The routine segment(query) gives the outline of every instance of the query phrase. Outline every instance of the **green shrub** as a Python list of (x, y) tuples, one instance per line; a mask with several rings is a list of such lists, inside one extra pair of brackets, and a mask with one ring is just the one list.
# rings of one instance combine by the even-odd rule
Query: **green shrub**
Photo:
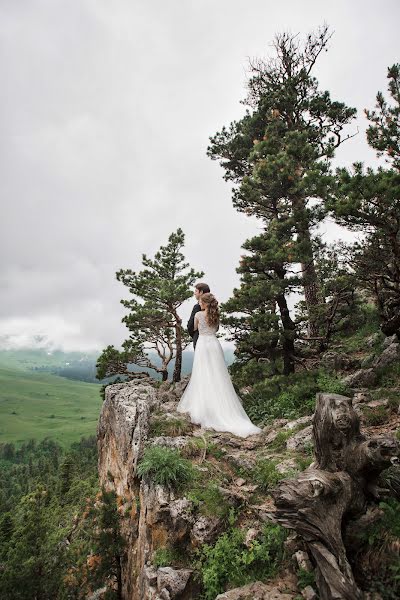
[(250, 392), (243, 397), (244, 406), (250, 418), (259, 424), (268, 422), (278, 418), (294, 419), (313, 413), (315, 408), (315, 400), (317, 392), (348, 394), (348, 391), (338, 378), (322, 370), (311, 371), (292, 374), (288, 376), (275, 376), (254, 385)]
[(188, 494), (188, 498), (198, 510), (202, 514), (206, 516), (215, 516), (225, 520), (229, 513), (229, 504), (219, 489), (218, 482), (210, 481), (204, 486), (193, 488)]
[(289, 429), (285, 430), (282, 430), (278, 432), (276, 437), (275, 438), (269, 445), (271, 448), (278, 451), (287, 449), (286, 448), (286, 443), (289, 438), (294, 435), (295, 431), (294, 429)]
[(195, 472), (190, 461), (182, 457), (176, 449), (165, 448), (160, 446), (154, 446), (147, 449), (144, 453), (143, 457), (138, 466), (138, 476), (147, 477), (155, 483), (163, 486), (179, 488), (189, 483), (195, 478)]
[(247, 362), (242, 362), (238, 359), (230, 365), (229, 370), (234, 384), (238, 389), (249, 386), (254, 385), (254, 383), (262, 381), (272, 376), (271, 367), (267, 362), (258, 362), (254, 359)]
[(344, 395), (349, 395), (349, 391), (347, 387), (335, 376), (324, 371), (319, 371), (317, 378), (317, 384), (320, 392), (324, 393), (328, 393)]
[[(348, 323), (345, 329), (336, 337), (340, 342), (341, 348), (346, 352), (352, 352), (365, 349), (365, 340), (373, 334), (379, 332), (380, 332), (380, 321), (377, 309), (373, 304), (364, 304), (359, 307), (356, 313)], [(383, 342), (383, 335), (380, 341), (379, 339), (375, 345), (376, 348)]]
[(398, 549), (400, 544), (400, 502), (393, 498), (380, 504), (383, 513), (381, 518), (360, 532), (360, 543), (364, 542), (364, 546), (359, 550), (357, 564), (360, 566), (356, 575), (362, 588), (370, 592), (378, 592), (384, 600), (397, 600), (400, 596), (400, 558)]
[(363, 420), (366, 426), (376, 426), (381, 425), (388, 422), (389, 418), (389, 414), (387, 409), (383, 405), (378, 407), (372, 408), (366, 407), (363, 412)]
[(259, 486), (263, 491), (267, 491), (277, 485), (278, 482), (284, 479), (284, 475), (283, 475), (276, 470), (277, 461), (273, 461), (266, 459), (259, 459), (256, 463), (253, 473), (254, 480)]
[(384, 387), (400, 387), (400, 362), (395, 362), (380, 371), (378, 375), (378, 384)]
[(315, 589), (315, 576), (314, 572), (310, 572), (305, 570), (306, 569), (299, 569), (296, 573), (298, 579), (298, 583), (297, 583), (299, 591), (300, 590), (302, 590), (308, 586), (314, 587)]
[(206, 600), (212, 600), (228, 587), (238, 587), (255, 580), (265, 580), (276, 575), (284, 557), (284, 549), (283, 544), (287, 534), (282, 527), (268, 523), (264, 527), (260, 539), (253, 540), (248, 547), (244, 545), (245, 534), (243, 530), (234, 527), (220, 536), (214, 546), (205, 545), (200, 551), (200, 555), (196, 565), (204, 588), (204, 596)]
[(298, 465), (300, 470), (303, 471), (307, 469), (313, 461), (313, 459), (311, 456), (307, 456), (297, 455), (295, 458), (296, 462)]
[(160, 547), (154, 552), (152, 562), (156, 568), (173, 565), (180, 565), (184, 560), (181, 553), (176, 549), (174, 549), (167, 547)]

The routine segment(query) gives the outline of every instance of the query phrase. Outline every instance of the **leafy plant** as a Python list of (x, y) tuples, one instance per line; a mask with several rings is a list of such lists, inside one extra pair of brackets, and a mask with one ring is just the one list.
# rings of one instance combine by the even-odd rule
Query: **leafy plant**
[(188, 499), (193, 502), (193, 503), (200, 513), (207, 516), (215, 516), (223, 519), (227, 518), (229, 511), (229, 506), (226, 499), (219, 489), (218, 482), (210, 481), (204, 486), (193, 488), (188, 494)]
[(308, 586), (310, 586), (314, 587), (315, 585), (315, 576), (314, 572), (310, 572), (305, 570), (305, 569), (300, 568), (296, 573), (298, 579), (298, 583), (297, 584), (299, 589), (302, 590)]
[(400, 558), (399, 554), (400, 536), (400, 502), (392, 498), (379, 504), (383, 512), (380, 518), (361, 531), (359, 537), (361, 547), (357, 555), (357, 577), (362, 587), (370, 592), (378, 592), (384, 600), (395, 600), (400, 597)]
[(365, 407), (363, 414), (363, 419), (365, 424), (371, 426), (376, 426), (381, 425), (389, 421), (389, 415), (387, 410), (383, 405), (378, 407), (374, 408)]
[(254, 470), (253, 475), (255, 482), (259, 485), (262, 490), (266, 491), (270, 489), (276, 485), (280, 481), (285, 477), (276, 470), (277, 461), (273, 461), (266, 459), (261, 459), (257, 461)]
[(177, 549), (168, 547), (160, 547), (154, 552), (152, 562), (156, 568), (161, 567), (173, 565), (180, 565), (185, 562), (181, 552)]
[(212, 600), (227, 587), (237, 587), (258, 579), (266, 579), (276, 575), (284, 557), (284, 550), (283, 543), (287, 535), (285, 530), (279, 526), (267, 523), (264, 527), (260, 539), (253, 540), (248, 546), (244, 544), (245, 535), (243, 530), (233, 527), (221, 535), (213, 546), (206, 545), (201, 549), (199, 558), (196, 565), (204, 588), (204, 596), (206, 600)]

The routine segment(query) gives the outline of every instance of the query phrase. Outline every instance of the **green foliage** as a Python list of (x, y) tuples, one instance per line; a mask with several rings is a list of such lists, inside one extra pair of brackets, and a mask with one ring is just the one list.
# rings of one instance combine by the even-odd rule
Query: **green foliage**
[(286, 443), (289, 438), (293, 435), (294, 435), (295, 431), (293, 430), (287, 429), (289, 430), (282, 430), (277, 433), (277, 435), (273, 441), (269, 444), (270, 448), (279, 451), (286, 449)]
[[(332, 184), (330, 162), (336, 149), (343, 141), (342, 130), (354, 117), (357, 111), (331, 99), (329, 92), (320, 90), (316, 79), (312, 72), (320, 54), (327, 46), (330, 35), (326, 25), (308, 36), (301, 44), (295, 35), (285, 33), (274, 36), (275, 57), (269, 61), (257, 60), (251, 63), (247, 98), (242, 102), (250, 107), (242, 119), (225, 127), (211, 139), (208, 154), (213, 160), (219, 160), (225, 171), (225, 180), (233, 182), (233, 205), (242, 213), (260, 218), (264, 226), (263, 234), (245, 243), (252, 255), (242, 257), (247, 277), (243, 279), (241, 288), (230, 302), (229, 310), (246, 308), (246, 302), (240, 302), (240, 294), (253, 296), (256, 302), (256, 310), (240, 323), (240, 317), (234, 317), (230, 323), (247, 353), (253, 352), (253, 359), (259, 352), (273, 361), (279, 334), (285, 374), (293, 372), (293, 340), (295, 329), (286, 300), (286, 295), (296, 278), (290, 275), (297, 271), (291, 267), (295, 263), (306, 265), (302, 271), (301, 284), (306, 294), (309, 328), (311, 333), (318, 334), (317, 309), (323, 304), (320, 285), (315, 268), (315, 256), (312, 237), (312, 227), (322, 220), (327, 212), (323, 202), (329, 197)], [(264, 295), (257, 288), (261, 284), (267, 289)], [(253, 323), (253, 317), (260, 322), (260, 327)], [(278, 314), (280, 323), (275, 322)]]
[(318, 390), (314, 376), (307, 373), (305, 374), (296, 374), (290, 377), (278, 376), (272, 377), (262, 382), (255, 384), (250, 393), (247, 393), (244, 397), (244, 406), (246, 411), (251, 419), (258, 423), (265, 423), (276, 418), (294, 418), (312, 413), (314, 406), (314, 402), (315, 394)]
[(277, 460), (259, 459), (256, 463), (253, 473), (254, 480), (259, 486), (263, 491), (268, 491), (275, 487), (285, 476), (277, 471), (276, 468)]
[(297, 464), (301, 472), (307, 469), (313, 461), (313, 458), (310, 456), (297, 455), (295, 458)]
[(400, 542), (400, 502), (392, 498), (379, 504), (382, 511), (382, 516), (362, 531), (359, 536), (361, 547), (357, 556), (357, 576), (363, 589), (372, 592), (379, 592), (383, 600), (396, 600), (400, 595), (400, 558), (398, 550)]
[(286, 531), (278, 525), (266, 524), (259, 539), (253, 540), (248, 546), (244, 545), (244, 532), (240, 529), (233, 527), (219, 537), (214, 546), (205, 545), (201, 550), (197, 565), (203, 585), (206, 600), (213, 600), (219, 594), (229, 587), (238, 587), (255, 580), (264, 580), (275, 576), (281, 566), (284, 556), (283, 543), (286, 537)]
[(381, 425), (388, 422), (390, 416), (388, 411), (386, 407), (382, 406), (379, 406), (374, 408), (365, 407), (363, 413), (363, 420), (365, 425), (370, 426), (376, 426)]
[(174, 548), (164, 547), (160, 547), (155, 551), (153, 555), (152, 564), (157, 568), (167, 566), (176, 565), (180, 565), (184, 562), (184, 558), (179, 550)]
[[(294, 341), (296, 337), (296, 326), (290, 316), (285, 295), (299, 286), (299, 278), (295, 276), (286, 277), (285, 265), (290, 263), (291, 244), (287, 234), (277, 222), (269, 223), (268, 231), (247, 241), (242, 245), (247, 253), (242, 255), (237, 272), (241, 274), (241, 287), (235, 289), (231, 298), (222, 305), (222, 323), (228, 328), (230, 341), (234, 341), (236, 346), (235, 353), (239, 360), (239, 364), (246, 372), (252, 371), (257, 374), (261, 371), (265, 371), (265, 365), (260, 367), (260, 361), (267, 362), (269, 374), (273, 375), (279, 372), (281, 362), (283, 372), (287, 374), (294, 371)], [(277, 304), (280, 311), (279, 315), (276, 310)]]
[(336, 169), (337, 185), (330, 206), (337, 221), (353, 230), (368, 233), (361, 242), (356, 242), (350, 250), (349, 262), (361, 287), (374, 297), (379, 310), (382, 331), (387, 335), (400, 334), (400, 273), (396, 266), (400, 261), (400, 153), (399, 146), (400, 132), (399, 128), (400, 100), (400, 64), (395, 64), (388, 69), (389, 88), (392, 104), (387, 103), (380, 91), (377, 95), (376, 110), (370, 111), (366, 110), (366, 115), (371, 124), (366, 132), (369, 144), (378, 151), (378, 155), (384, 155), (391, 168), (365, 169), (361, 162), (353, 163), (353, 169)]
[(349, 391), (345, 384), (343, 384), (341, 380), (335, 376), (331, 374), (321, 370), (318, 373), (316, 381), (320, 392), (329, 393), (333, 393), (343, 395), (349, 395)]
[[(0, 572), (0, 585), (2, 600), (30, 600), (33, 596), (47, 600), (69, 600), (62, 590), (68, 589), (80, 599), (79, 593), (84, 587), (84, 577), (75, 580), (70, 589), (67, 583), (71, 569), (83, 574), (87, 556), (93, 543), (93, 529), (90, 523), (80, 524), (88, 499), (93, 498), (98, 490), (96, 438), (82, 438), (79, 443), (74, 443), (67, 452), (61, 445), (50, 440), (44, 440), (38, 443), (33, 439), (16, 448), (12, 444), (0, 446), (0, 561), (2, 565)], [(68, 537), (69, 545), (65, 544)]]
[[(365, 340), (373, 334), (379, 332), (379, 315), (375, 305), (367, 302), (360, 307), (347, 324), (347, 331), (337, 333), (336, 339), (340, 344), (341, 350), (345, 352), (356, 352), (360, 350), (365, 350)], [(385, 336), (380, 339), (378, 338), (375, 344), (377, 350)]]
[(215, 516), (225, 520), (229, 514), (229, 504), (219, 489), (218, 482), (210, 480), (204, 485), (197, 486), (191, 489), (187, 495), (188, 499), (192, 502), (200, 514), (207, 516)]
[(308, 586), (315, 588), (315, 576), (314, 572), (310, 572), (305, 570), (306, 569), (299, 569), (296, 573), (298, 580), (298, 584), (297, 584), (299, 589), (302, 590)]
[(389, 103), (385, 99), (382, 93), (378, 92), (376, 99), (376, 110), (366, 110), (366, 115), (371, 124), (368, 128), (367, 133), (367, 138), (371, 147), (378, 151), (378, 156), (385, 155), (387, 162), (392, 163), (396, 169), (400, 169), (400, 152), (399, 129), (400, 105), (400, 64), (397, 63), (388, 68), (387, 74), (388, 84), (388, 90), (393, 102)]
[(385, 368), (380, 370), (378, 374), (378, 384), (386, 388), (386, 387), (390, 388), (393, 387), (395, 388), (399, 386), (400, 378), (400, 362), (395, 362)]
[(251, 360), (247, 361), (242, 360), (241, 356), (238, 356), (236, 360), (228, 367), (234, 384), (239, 389), (244, 387), (251, 386), (273, 375), (271, 371), (271, 365), (264, 361)]
[(335, 376), (329, 374), (322, 370), (297, 373), (289, 376), (275, 376), (254, 385), (250, 392), (246, 393), (243, 398), (245, 408), (251, 419), (258, 423), (266, 423), (276, 418), (283, 418), (294, 419), (313, 413), (315, 405), (315, 396), (317, 392), (346, 394), (347, 390)]
[(194, 480), (195, 476), (195, 472), (190, 461), (182, 457), (178, 450), (158, 446), (154, 446), (146, 449), (137, 470), (139, 476), (148, 478), (157, 484), (173, 488), (174, 487), (178, 488), (188, 484)]
[(93, 551), (92, 555), (99, 559), (93, 561), (93, 567), (90, 572), (90, 583), (95, 587), (100, 587), (107, 580), (115, 581), (117, 584), (117, 589), (113, 594), (111, 590), (107, 590), (109, 598), (120, 598), (122, 593), (122, 586), (121, 573), (122, 561), (126, 546), (126, 542), (121, 533), (121, 516), (118, 511), (117, 496), (114, 490), (108, 491), (103, 487), (97, 501), (90, 513), (96, 526), (94, 530), (93, 541)]

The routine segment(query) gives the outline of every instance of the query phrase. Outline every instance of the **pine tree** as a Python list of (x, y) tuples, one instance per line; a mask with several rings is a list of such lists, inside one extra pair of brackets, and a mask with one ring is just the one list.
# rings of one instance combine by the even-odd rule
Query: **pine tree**
[(93, 560), (88, 562), (92, 564), (91, 573), (91, 579), (94, 585), (103, 585), (106, 580), (115, 581), (116, 585), (115, 593), (108, 593), (107, 598), (114, 597), (120, 599), (122, 598), (122, 574), (121, 565), (126, 545), (126, 542), (121, 533), (121, 517), (118, 511), (118, 498), (114, 490), (107, 491), (103, 488), (92, 512), (95, 527), (93, 537)]
[[(173, 381), (180, 381), (182, 364), (182, 351), (191, 341), (182, 324), (178, 311), (183, 302), (191, 297), (193, 283), (204, 274), (189, 267), (182, 252), (185, 238), (183, 231), (179, 229), (170, 235), (166, 246), (161, 246), (152, 260), (143, 254), (142, 258), (143, 270), (137, 273), (129, 269), (118, 271), (116, 275), (118, 280), (128, 287), (134, 298), (120, 301), (130, 311), (122, 320), (130, 331), (130, 336), (122, 345), (122, 352), (110, 345), (104, 350), (97, 363), (97, 377), (101, 379), (114, 375), (122, 375), (131, 379), (135, 374), (128, 368), (131, 363), (154, 370), (162, 375), (163, 380), (168, 380), (168, 364), (175, 358)], [(150, 351), (155, 352), (161, 362), (161, 367), (153, 361)]]
[(287, 219), (292, 225), (292, 243), (297, 246), (294, 254), (302, 267), (302, 284), (308, 312), (310, 337), (319, 337), (318, 306), (323, 300), (315, 268), (312, 239), (312, 228), (325, 217), (324, 201), (329, 195), (331, 182), (330, 163), (336, 149), (344, 140), (342, 130), (354, 117), (356, 110), (331, 99), (328, 91), (320, 91), (312, 71), (321, 53), (326, 50), (330, 35), (326, 25), (316, 33), (308, 36), (303, 46), (296, 40), (297, 36), (286, 33), (277, 35), (274, 42), (276, 57), (268, 61), (258, 60), (251, 64), (247, 98), (242, 103), (250, 107), (240, 121), (234, 122), (211, 138), (208, 154), (213, 160), (219, 160), (225, 171), (225, 180), (234, 182), (233, 204), (240, 211), (264, 220), (266, 230), (271, 220)]
[(400, 65), (396, 64), (388, 69), (389, 89), (391, 103), (387, 102), (380, 91), (377, 95), (376, 110), (364, 112), (371, 123), (367, 131), (367, 138), (370, 145), (384, 156), (391, 168), (365, 169), (361, 162), (354, 163), (352, 169), (337, 169), (337, 188), (330, 205), (337, 222), (355, 231), (359, 231), (366, 234), (364, 239), (354, 244), (350, 263), (355, 270), (359, 283), (375, 298), (381, 319), (381, 329), (387, 335), (397, 334), (400, 339), (400, 150)]
[(243, 247), (248, 253), (242, 256), (237, 272), (241, 274), (241, 287), (234, 290), (233, 297), (222, 306), (224, 313), (223, 322), (231, 332), (231, 339), (236, 342), (236, 354), (241, 362), (269, 360), (272, 375), (278, 372), (278, 360), (282, 355), (283, 363), (283, 373), (287, 375), (295, 370), (295, 353), (294, 344), (296, 336), (296, 325), (290, 315), (286, 296), (300, 285), (299, 277), (290, 273), (290, 264), (293, 259), (290, 238), (290, 227), (287, 222), (271, 221), (268, 228), (263, 234), (246, 241)]

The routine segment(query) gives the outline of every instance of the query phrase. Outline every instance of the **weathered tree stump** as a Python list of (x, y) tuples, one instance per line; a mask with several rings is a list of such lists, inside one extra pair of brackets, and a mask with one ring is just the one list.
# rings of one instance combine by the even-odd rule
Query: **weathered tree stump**
[(271, 518), (285, 527), (293, 529), (303, 538), (316, 564), (316, 580), (321, 600), (358, 600), (363, 598), (363, 594), (356, 584), (343, 541), (343, 532), (349, 519), (358, 518), (366, 512), (368, 505), (377, 501), (385, 490), (379, 489), (378, 480), (380, 473), (398, 459), (400, 452), (400, 445), (394, 438), (384, 436), (367, 439), (360, 431), (360, 421), (352, 406), (352, 399), (336, 394), (317, 394), (316, 410), (313, 419), (313, 430), (315, 454), (315, 462), (297, 478), (283, 481), (272, 493), (276, 508)]

